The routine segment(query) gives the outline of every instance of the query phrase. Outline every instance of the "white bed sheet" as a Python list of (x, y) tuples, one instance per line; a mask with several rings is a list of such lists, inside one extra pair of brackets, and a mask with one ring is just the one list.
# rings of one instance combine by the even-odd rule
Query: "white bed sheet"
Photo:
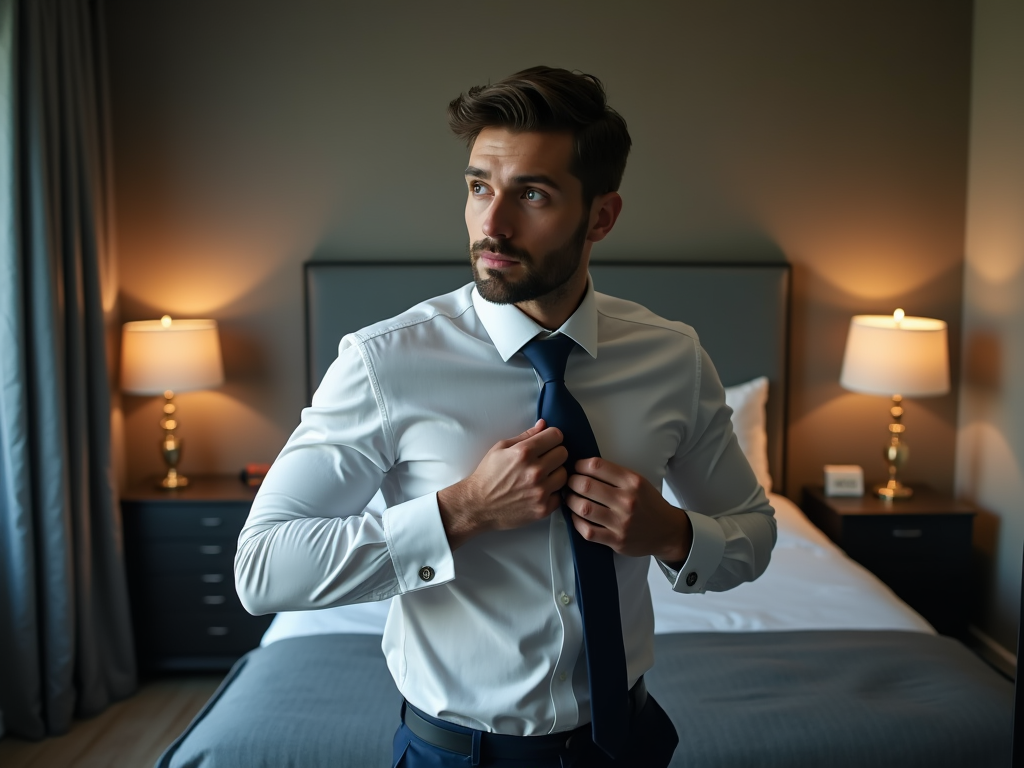
[[(656, 633), (719, 631), (730, 632), (845, 629), (872, 630), (900, 630), (934, 633), (934, 629), (871, 573), (850, 559), (807, 519), (792, 501), (777, 494), (768, 494), (778, 520), (778, 540), (769, 566), (761, 578), (723, 593), (681, 594), (673, 592), (664, 576), (652, 560), (649, 580), (654, 608)], [(310, 611), (278, 613), (263, 637), (261, 646), (289, 637), (334, 633), (382, 634), (391, 601), (384, 601)]]

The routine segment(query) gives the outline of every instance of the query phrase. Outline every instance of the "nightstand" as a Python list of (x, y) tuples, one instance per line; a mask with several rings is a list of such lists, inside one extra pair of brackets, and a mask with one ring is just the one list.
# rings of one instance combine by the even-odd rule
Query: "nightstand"
[(240, 604), (234, 588), (233, 562), (238, 534), (248, 514), (256, 489), (243, 484), (237, 477), (219, 476), (215, 477), (192, 477), (188, 487), (170, 491), (155, 487), (155, 483), (133, 487), (123, 494), (121, 502), (128, 580), (140, 668), (146, 671), (226, 669), (245, 653), (258, 645), (273, 616), (251, 617)]
[(889, 502), (870, 495), (859, 497), (828, 497), (820, 486), (806, 486), (803, 492), (802, 508), (808, 518), (851, 557), (873, 572), (901, 598), (928, 620), (939, 633), (965, 638), (967, 632), (974, 507), (921, 486), (915, 486), (912, 499)]

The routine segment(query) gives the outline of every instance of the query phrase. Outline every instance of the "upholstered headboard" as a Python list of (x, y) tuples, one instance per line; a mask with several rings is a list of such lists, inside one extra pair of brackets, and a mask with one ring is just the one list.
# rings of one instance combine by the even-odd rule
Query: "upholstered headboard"
[[(727, 387), (764, 375), (769, 379), (767, 422), (769, 467), (777, 488), (784, 488), (790, 266), (785, 264), (732, 264), (596, 262), (590, 266), (596, 290), (638, 302), (664, 317), (693, 325)], [(307, 344), (307, 390), (309, 399), (336, 355), (341, 336), (399, 313), (421, 300), (456, 289), (472, 279), (468, 262), (421, 263), (309, 261), (305, 265)]]

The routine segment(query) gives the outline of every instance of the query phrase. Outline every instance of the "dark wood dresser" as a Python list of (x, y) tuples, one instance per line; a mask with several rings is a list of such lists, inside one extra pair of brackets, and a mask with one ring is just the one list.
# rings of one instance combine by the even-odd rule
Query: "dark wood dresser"
[(238, 534), (247, 516), (256, 490), (232, 476), (191, 477), (189, 487), (168, 492), (151, 483), (130, 488), (122, 497), (126, 560), (137, 651), (141, 671), (149, 673), (174, 670), (221, 670), (229, 668), (241, 655), (256, 647), (273, 616), (251, 617), (240, 604), (234, 588), (233, 562)]
[(968, 628), (973, 519), (976, 512), (973, 507), (925, 487), (915, 486), (914, 497), (905, 500), (887, 501), (872, 495), (856, 497), (828, 497), (820, 486), (804, 487), (801, 507), (808, 518), (851, 557), (870, 570), (943, 634), (964, 638)]

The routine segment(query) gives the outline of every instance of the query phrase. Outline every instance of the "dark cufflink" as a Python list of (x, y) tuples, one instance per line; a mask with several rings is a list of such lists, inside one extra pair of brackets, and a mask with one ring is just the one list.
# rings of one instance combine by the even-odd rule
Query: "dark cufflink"
[(687, 575), (685, 582), (687, 586), (692, 586), (698, 581), (698, 576), (696, 572), (692, 572)]
[(419, 576), (423, 581), (427, 582), (431, 581), (434, 577), (435, 573), (434, 569), (429, 566), (423, 566), (419, 571)]

